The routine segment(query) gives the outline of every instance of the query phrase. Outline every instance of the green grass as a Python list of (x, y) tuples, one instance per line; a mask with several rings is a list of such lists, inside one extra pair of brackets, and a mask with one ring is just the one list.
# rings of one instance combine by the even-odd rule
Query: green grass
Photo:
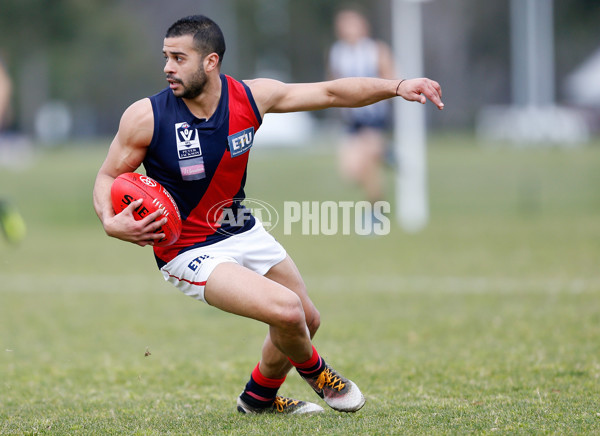
[[(235, 400), (257, 361), (266, 326), (217, 311), (181, 294), (163, 282), (149, 250), (106, 238), (91, 207), (91, 186), (106, 149), (92, 146), (67, 147), (40, 151), (29, 169), (0, 171), (0, 197), (11, 198), (27, 220), (28, 237), (16, 248), (0, 240), (0, 434), (304, 434), (369, 435), (408, 434), (596, 434), (600, 432), (600, 271), (600, 143), (576, 150), (544, 149), (521, 150), (478, 146), (470, 137), (458, 136), (433, 136), (428, 154), (431, 219), (425, 231), (407, 235), (394, 223), (388, 237), (284, 235), (280, 225), (273, 231), (295, 260), (322, 315), (322, 327), (314, 343), (332, 365), (357, 382), (367, 397), (367, 405), (357, 414), (326, 413), (311, 417), (241, 416), (235, 412)], [(249, 173), (247, 196), (267, 201), (281, 211), (284, 201), (361, 199), (358, 191), (339, 182), (332, 150), (325, 146), (317, 150), (255, 150)], [(320, 402), (298, 376), (291, 373), (281, 393)], [(393, 180), (389, 172), (391, 201)]]

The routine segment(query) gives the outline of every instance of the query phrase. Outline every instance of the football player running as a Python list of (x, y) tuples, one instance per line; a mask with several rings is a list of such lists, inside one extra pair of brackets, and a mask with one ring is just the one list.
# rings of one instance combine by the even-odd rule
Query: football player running
[[(427, 78), (396, 80), (357, 77), (314, 83), (290, 84), (266, 78), (239, 81), (220, 73), (226, 44), (219, 26), (204, 15), (181, 18), (168, 29), (162, 50), (165, 60), (164, 72), (169, 86), (154, 96), (137, 101), (124, 111), (116, 136), (97, 175), (93, 195), (95, 208), (107, 235), (142, 246), (149, 245), (165, 236), (157, 231), (165, 222), (158, 211), (137, 222), (131, 215), (141, 200), (133, 202), (121, 213), (115, 214), (111, 205), (110, 186), (119, 174), (136, 170), (143, 164), (147, 174), (163, 185), (177, 201), (183, 221), (182, 233), (178, 241), (167, 247), (153, 247), (156, 260), (164, 278), (188, 295), (226, 312), (260, 321), (268, 325), (260, 359), (237, 401), (237, 409), (243, 413), (320, 413), (324, 408), (314, 403), (279, 396), (278, 391), (292, 367), (327, 404), (336, 411), (355, 412), (364, 405), (365, 399), (358, 387), (325, 362), (310, 340), (320, 326), (320, 314), (310, 298), (298, 269), (284, 249), (263, 227), (259, 220), (243, 211), (244, 188), (247, 164), (254, 136), (266, 113), (309, 111), (335, 107), (358, 107), (399, 96), (409, 101), (424, 103), (428, 99), (442, 110), (440, 84)], [(228, 214), (244, 214), (248, 219), (226, 224), (219, 222), (219, 215), (208, 213), (215, 204), (223, 204)]]

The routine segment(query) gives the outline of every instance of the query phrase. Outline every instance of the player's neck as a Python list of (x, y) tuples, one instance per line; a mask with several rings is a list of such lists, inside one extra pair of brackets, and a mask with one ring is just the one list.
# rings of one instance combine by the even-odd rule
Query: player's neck
[(208, 119), (213, 115), (217, 108), (220, 100), (222, 86), (220, 77), (217, 75), (217, 79), (208, 81), (205, 88), (202, 93), (193, 99), (183, 99), (183, 100), (190, 111), (194, 116), (200, 119)]

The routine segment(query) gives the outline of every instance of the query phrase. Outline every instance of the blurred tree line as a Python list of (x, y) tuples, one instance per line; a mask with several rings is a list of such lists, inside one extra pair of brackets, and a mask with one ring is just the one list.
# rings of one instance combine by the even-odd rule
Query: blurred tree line
[[(185, 15), (202, 13), (211, 17), (222, 26), (227, 42), (223, 71), (241, 79), (265, 75), (290, 81), (324, 80), (326, 51), (333, 40), (332, 18), (336, 10), (349, 2), (343, 0), (104, 0), (0, 0), (0, 55), (15, 83), (13, 127), (30, 133), (36, 112), (46, 101), (59, 100), (67, 103), (72, 110), (75, 135), (107, 135), (115, 132), (120, 114), (130, 102), (152, 94), (165, 86), (161, 50), (164, 33), (172, 22)], [(423, 19), (426, 74), (442, 82), (448, 112), (438, 123), (438, 127), (462, 128), (471, 126), (476, 109), (484, 104), (508, 103), (510, 98), (510, 45), (509, 0), (435, 0), (423, 4)], [(556, 77), (559, 93), (561, 79), (599, 46), (600, 0), (555, 0)], [(350, 3), (363, 9), (371, 20), (374, 36), (389, 42), (391, 32), (390, 0), (358, 0)]]
[(123, 97), (128, 98), (137, 95), (143, 95), (157, 83), (151, 74), (145, 74), (153, 56), (143, 38), (142, 26), (146, 25), (124, 11), (120, 2), (116, 0), (89, 1), (69, 0), (0, 0), (0, 53), (15, 83), (15, 121), (20, 129), (31, 132), (34, 113), (47, 100), (62, 100), (70, 105), (75, 115), (75, 123), (89, 123), (78, 127), (82, 134), (104, 132), (107, 121), (115, 127), (113, 112), (123, 109)]

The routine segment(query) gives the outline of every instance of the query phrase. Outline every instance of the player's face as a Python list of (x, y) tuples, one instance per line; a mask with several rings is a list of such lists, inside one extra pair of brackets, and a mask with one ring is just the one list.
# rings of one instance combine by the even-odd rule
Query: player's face
[(367, 21), (363, 16), (352, 10), (346, 10), (340, 12), (337, 16), (335, 22), (336, 33), (339, 38), (351, 44), (354, 44), (363, 38), (367, 37), (369, 34), (369, 29)]
[(200, 95), (203, 91), (207, 82), (207, 76), (204, 70), (201, 54), (196, 51), (193, 44), (193, 38), (190, 34), (182, 37), (164, 38), (163, 54), (166, 62), (164, 69), (170, 88), (175, 96), (187, 99), (192, 99)]

